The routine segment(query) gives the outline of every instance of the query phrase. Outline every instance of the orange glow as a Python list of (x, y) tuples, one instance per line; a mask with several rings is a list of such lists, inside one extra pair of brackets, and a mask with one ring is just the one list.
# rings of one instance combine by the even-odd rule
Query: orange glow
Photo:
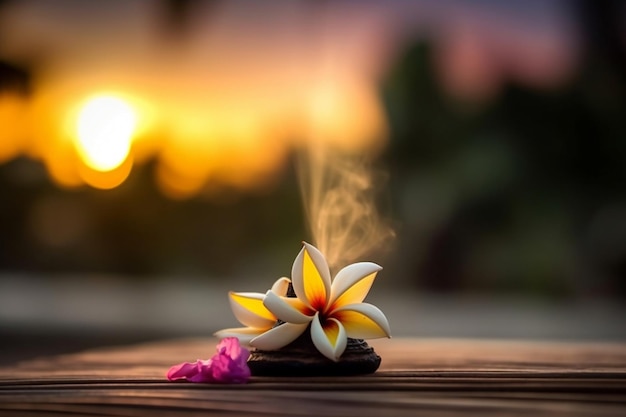
[(329, 77), (323, 82), (311, 89), (309, 101), (309, 114), (311, 139), (328, 143), (345, 151), (354, 152), (366, 152), (383, 144), (387, 134), (387, 127), (382, 107), (370, 83), (366, 81), (358, 82), (344, 78), (335, 77)]
[(87, 184), (95, 188), (102, 189), (111, 189), (116, 187), (123, 183), (129, 175), (133, 165), (133, 161), (131, 157), (127, 157), (121, 164), (111, 170), (104, 172), (93, 168), (85, 164), (81, 163), (78, 166), (78, 172), (82, 180)]
[(156, 177), (157, 183), (161, 191), (167, 196), (173, 199), (183, 199), (188, 198), (198, 193), (204, 185), (207, 175), (202, 172), (198, 172), (198, 168), (186, 169), (181, 164), (169, 163), (163, 160), (158, 166), (156, 173)]
[[(0, 162), (24, 154), (43, 162), (52, 180), (59, 186), (72, 188), (85, 184), (100, 189), (109, 189), (119, 186), (129, 176), (133, 166), (153, 159), (157, 160), (156, 182), (164, 194), (174, 199), (188, 198), (225, 187), (241, 190), (260, 189), (274, 183), (283, 168), (290, 150), (305, 141), (323, 141), (348, 151), (370, 149), (386, 135), (386, 125), (380, 106), (367, 82), (349, 83), (330, 77), (319, 90), (304, 85), (300, 93), (291, 97), (280, 96), (276, 101), (249, 100), (240, 107), (229, 102), (226, 96), (213, 97), (214, 101), (224, 103), (222, 107), (205, 105), (191, 94), (180, 96), (168, 103), (158, 90), (133, 93), (133, 98), (127, 94), (91, 94), (83, 83), (43, 84), (31, 101), (12, 99), (0, 100), (0, 117), (11, 129), (3, 129), (0, 138)], [(75, 97), (91, 97), (83, 102)]]
[[(290, 150), (305, 141), (320, 141), (350, 151), (371, 149), (385, 137), (386, 125), (380, 106), (368, 82), (348, 83), (331, 77), (318, 90), (304, 85), (300, 94), (265, 103), (260, 100), (248, 101), (244, 107), (229, 103), (226, 96), (214, 98), (216, 102), (224, 101), (223, 108), (204, 105), (192, 95), (178, 97), (169, 104), (158, 90), (133, 93), (133, 99), (127, 94), (107, 95), (90, 93), (81, 83), (56, 85), (42, 84), (41, 89), (30, 101), (11, 99), (0, 100), (0, 117), (11, 129), (3, 129), (0, 135), (0, 162), (24, 154), (42, 161), (54, 182), (63, 187), (75, 187), (85, 184), (101, 189), (112, 189), (124, 182), (134, 166), (153, 159), (157, 160), (156, 181), (165, 195), (176, 199), (193, 197), (206, 189), (232, 188), (242, 190), (265, 187), (273, 183), (284, 167)], [(91, 97), (83, 102), (75, 97)]]
[(80, 177), (79, 173), (77, 169), (78, 156), (74, 147), (69, 141), (61, 141), (49, 152), (45, 156), (44, 161), (51, 179), (58, 185), (67, 188), (74, 188), (80, 186), (83, 182)]
[(0, 163), (4, 162), (11, 159), (19, 154), (21, 150), (20, 145), (24, 140), (27, 135), (26, 126), (26, 117), (25, 117), (27, 105), (25, 100), (14, 95), (4, 94), (0, 93)]

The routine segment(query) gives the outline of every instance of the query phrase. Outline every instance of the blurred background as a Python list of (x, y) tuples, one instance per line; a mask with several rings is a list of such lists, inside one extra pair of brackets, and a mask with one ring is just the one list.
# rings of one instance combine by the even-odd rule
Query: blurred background
[(397, 234), (387, 248), (368, 257), (384, 266), (368, 298), (389, 316), (394, 336), (445, 337), (492, 337), (573, 340), (626, 340), (626, 3), (620, 1), (564, 0), (489, 1), (243, 1), (144, 0), (93, 2), (74, 0), (1, 0), (0, 5), (0, 363), (88, 347), (186, 335), (208, 336), (220, 328), (236, 326), (226, 296), (228, 290), (264, 292), (278, 276), (288, 275), (302, 239), (310, 239), (296, 175), (296, 152), (312, 142), (371, 158), (376, 171), (380, 209)]

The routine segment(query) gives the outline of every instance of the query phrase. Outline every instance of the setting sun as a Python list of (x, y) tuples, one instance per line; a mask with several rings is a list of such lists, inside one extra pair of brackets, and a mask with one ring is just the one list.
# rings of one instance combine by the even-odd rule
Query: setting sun
[(92, 169), (103, 172), (110, 171), (118, 167), (125, 161), (129, 154), (131, 145), (131, 140), (137, 125), (136, 113), (130, 105), (122, 99), (112, 96), (98, 96), (89, 100), (82, 108), (79, 113), (77, 123), (77, 136), (76, 147), (84, 163)]

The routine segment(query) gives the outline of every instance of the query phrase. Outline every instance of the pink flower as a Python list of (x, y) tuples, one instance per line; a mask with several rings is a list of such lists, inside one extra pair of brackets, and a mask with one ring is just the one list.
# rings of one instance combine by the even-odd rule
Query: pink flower
[(247, 349), (241, 347), (237, 338), (233, 337), (229, 337), (220, 341), (216, 348), (217, 352), (213, 357), (207, 360), (198, 360), (194, 363), (185, 362), (174, 366), (170, 368), (167, 374), (167, 378), (171, 381), (181, 379), (185, 379), (191, 382), (202, 383), (246, 383), (250, 376), (250, 370), (247, 364), (249, 353)]

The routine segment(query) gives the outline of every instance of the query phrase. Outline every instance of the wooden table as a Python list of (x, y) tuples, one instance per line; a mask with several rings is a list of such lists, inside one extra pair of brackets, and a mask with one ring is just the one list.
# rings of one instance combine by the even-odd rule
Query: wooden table
[(158, 342), (119, 348), (105, 348), (73, 354), (28, 361), (0, 370), (0, 416), (81, 415), (146, 416), (199, 415), (359, 416), (518, 416), (626, 416), (626, 344), (590, 343), (564, 343), (394, 338), (390, 340), (375, 340), (370, 343), (383, 358), (380, 371), (370, 376), (300, 378), (254, 377), (246, 385), (215, 385), (167, 382), (165, 372), (173, 364), (212, 356), (216, 343), (215, 339), (194, 339)]

